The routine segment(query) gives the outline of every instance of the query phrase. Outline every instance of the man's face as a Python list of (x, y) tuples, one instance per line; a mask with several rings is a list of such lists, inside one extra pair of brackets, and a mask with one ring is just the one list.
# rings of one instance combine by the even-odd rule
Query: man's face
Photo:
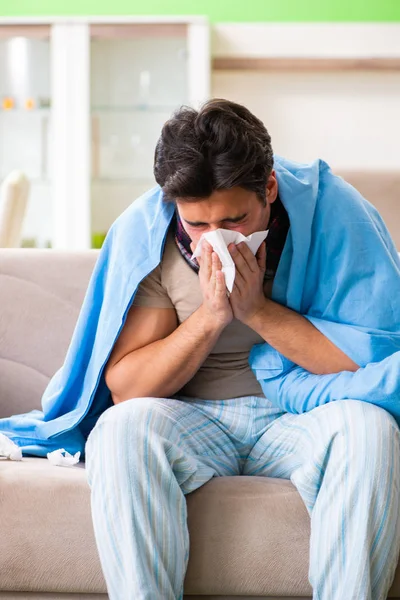
[(206, 199), (194, 202), (186, 202), (181, 199), (176, 199), (177, 209), (184, 228), (192, 240), (192, 248), (195, 248), (202, 234), (221, 228), (237, 231), (247, 236), (257, 231), (265, 230), (268, 226), (270, 215), (270, 204), (276, 200), (278, 188), (274, 170), (269, 178), (267, 185), (267, 202), (265, 206), (255, 193), (240, 187), (234, 187), (228, 190), (216, 191)]

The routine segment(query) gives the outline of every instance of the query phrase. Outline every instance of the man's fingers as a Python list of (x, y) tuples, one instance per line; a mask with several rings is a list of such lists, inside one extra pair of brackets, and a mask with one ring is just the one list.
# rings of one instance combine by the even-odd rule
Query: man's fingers
[(208, 280), (212, 277), (212, 249), (211, 245), (204, 241), (202, 247), (202, 251), (201, 256), (202, 262), (201, 266)]
[(221, 270), (217, 270), (216, 273), (216, 281), (215, 294), (223, 296), (227, 294), (225, 278), (224, 274)]
[(256, 256), (259, 269), (264, 273), (266, 269), (266, 245), (265, 241), (263, 241), (258, 250)]
[(222, 270), (222, 264), (220, 259), (217, 253), (216, 252), (212, 252), (212, 254), (216, 264), (218, 270)]
[(217, 282), (217, 271), (218, 271), (215, 252), (214, 254), (213, 252), (211, 255), (212, 268), (211, 269), (211, 275), (210, 282), (212, 287), (212, 291), (215, 293)]
[(250, 249), (246, 244), (242, 242), (241, 244), (240, 244), (238, 249), (249, 268), (252, 272), (256, 272), (258, 270), (257, 265), (257, 260)]
[[(245, 278), (246, 272), (250, 271), (254, 272), (258, 271), (258, 267), (256, 258), (254, 257), (249, 248), (244, 244), (238, 245), (230, 244), (229, 249), (237, 271)], [(245, 247), (250, 254), (252, 260), (252, 264), (249, 264), (249, 261), (247, 257), (247, 253), (242, 246)]]

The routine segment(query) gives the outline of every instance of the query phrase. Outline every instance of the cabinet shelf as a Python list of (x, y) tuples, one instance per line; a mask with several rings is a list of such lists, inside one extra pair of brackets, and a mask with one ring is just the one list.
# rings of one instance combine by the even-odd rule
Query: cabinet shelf
[(46, 18), (46, 40), (38, 38), (30, 23), (20, 19), (5, 25), (16, 25), (11, 32), (0, 25), (0, 158), (0, 178), (14, 169), (24, 171), (31, 183), (29, 207), (23, 233), (26, 245), (45, 246), (50, 240), (54, 248), (83, 249), (94, 243), (100, 245), (101, 236), (134, 200), (156, 185), (153, 175), (154, 150), (165, 123), (181, 105), (197, 106), (210, 96), (210, 64), (209, 27), (207, 19), (195, 17), (169, 18), (104, 17), (97, 24), (100, 29), (92, 30), (92, 19)]
[(147, 105), (133, 105), (131, 106), (92, 106), (91, 111), (92, 115), (95, 113), (120, 114), (121, 113), (133, 114), (138, 113), (147, 113), (158, 114), (171, 113), (178, 107), (174, 106), (153, 105), (155, 106)]
[(18, 114), (24, 114), (22, 115), (32, 114), (36, 114), (34, 115), (40, 114), (47, 115), (51, 112), (51, 108), (38, 108), (28, 109), (20, 108), (4, 109), (0, 109), (0, 116), (6, 116)]
[(139, 184), (137, 185), (145, 184), (151, 186), (157, 185), (153, 178), (149, 177), (125, 177), (127, 178), (119, 177), (92, 177), (92, 184), (109, 184), (113, 185), (124, 184)]
[[(32, 177), (28, 177), (30, 185), (50, 185), (51, 183), (51, 179), (49, 178)], [(9, 175), (10, 171), (4, 172), (0, 171), (0, 181), (4, 179), (7, 175)]]

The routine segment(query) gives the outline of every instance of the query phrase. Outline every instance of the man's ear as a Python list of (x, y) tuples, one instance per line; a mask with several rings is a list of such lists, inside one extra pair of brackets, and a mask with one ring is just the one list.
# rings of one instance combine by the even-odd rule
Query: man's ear
[(276, 172), (273, 170), (270, 175), (267, 182), (266, 194), (268, 199), (269, 203), (273, 203), (276, 199), (278, 195), (278, 184), (276, 176)]

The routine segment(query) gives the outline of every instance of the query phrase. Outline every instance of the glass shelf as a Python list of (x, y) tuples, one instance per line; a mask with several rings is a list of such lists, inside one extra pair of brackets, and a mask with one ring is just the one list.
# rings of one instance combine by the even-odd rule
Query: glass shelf
[(94, 179), (115, 180), (131, 180), (135, 183), (139, 180), (150, 180), (153, 176), (154, 151), (163, 125), (170, 117), (170, 113), (165, 112), (153, 113), (146, 111), (130, 113), (114, 112), (109, 111), (96, 115), (92, 114), (92, 125), (91, 129), (92, 141), (92, 175)]
[(154, 178), (148, 177), (92, 177), (92, 184), (119, 184), (148, 185), (151, 187), (156, 185)]
[(4, 109), (0, 108), (0, 116), (3, 116), (17, 114), (23, 114), (25, 115), (31, 113), (36, 114), (41, 113), (39, 114), (49, 115), (51, 111), (51, 107), (35, 108), (29, 109), (23, 108), (17, 107), (19, 108)]
[(34, 177), (30, 177), (29, 180), (30, 184), (33, 185), (37, 184), (38, 185), (42, 185), (47, 186), (51, 184), (51, 179), (47, 177), (46, 178)]
[(31, 111), (21, 109), (0, 112), (0, 177), (5, 177), (10, 172), (15, 169), (23, 171), (30, 180), (47, 180), (50, 174), (49, 170), (51, 123), (51, 112), (48, 108)]
[(159, 114), (172, 113), (176, 110), (177, 106), (175, 105), (168, 106), (164, 105), (135, 105), (129, 106), (92, 106), (91, 109), (92, 114), (97, 113), (126, 113), (132, 114), (145, 112), (148, 113), (155, 113)]

